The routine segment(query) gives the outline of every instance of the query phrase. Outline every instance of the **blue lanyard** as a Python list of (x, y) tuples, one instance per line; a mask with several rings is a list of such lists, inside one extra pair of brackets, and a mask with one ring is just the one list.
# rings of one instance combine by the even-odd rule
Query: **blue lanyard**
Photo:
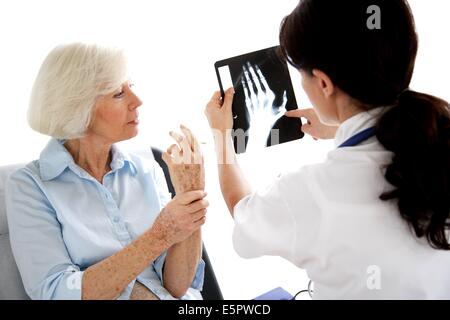
[(356, 146), (374, 136), (375, 136), (375, 127), (371, 127), (371, 128), (366, 129), (351, 137), (339, 146), (338, 148), (349, 147)]

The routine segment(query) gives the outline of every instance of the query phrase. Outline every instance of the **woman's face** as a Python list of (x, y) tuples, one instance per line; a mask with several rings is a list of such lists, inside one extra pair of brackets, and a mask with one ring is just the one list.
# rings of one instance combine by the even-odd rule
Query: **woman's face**
[(107, 141), (113, 143), (129, 139), (135, 137), (138, 132), (138, 126), (139, 122), (138, 115), (138, 107), (142, 106), (142, 101), (137, 97), (131, 89), (132, 86), (128, 81), (121, 85), (121, 88), (110, 94), (100, 97), (97, 101), (94, 107), (94, 116), (87, 133), (90, 135), (95, 135), (102, 138)]

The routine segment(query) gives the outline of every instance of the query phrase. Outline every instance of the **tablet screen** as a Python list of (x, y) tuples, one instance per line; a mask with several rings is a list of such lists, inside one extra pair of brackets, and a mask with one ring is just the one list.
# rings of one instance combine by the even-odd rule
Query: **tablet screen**
[(233, 140), (236, 153), (242, 153), (247, 151), (274, 145), (302, 138), (304, 134), (301, 131), (301, 120), (297, 118), (289, 118), (282, 115), (288, 110), (298, 109), (287, 64), (278, 54), (276, 46), (226, 59), (216, 62), (215, 67), (222, 96), (225, 90), (233, 85), (235, 92), (232, 109), (234, 121), (233, 128)]

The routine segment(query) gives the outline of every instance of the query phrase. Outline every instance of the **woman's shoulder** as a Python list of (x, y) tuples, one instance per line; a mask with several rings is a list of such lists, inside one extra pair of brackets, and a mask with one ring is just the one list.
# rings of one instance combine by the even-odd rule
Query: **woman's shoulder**
[(33, 197), (44, 197), (44, 187), (39, 168), (39, 160), (34, 160), (29, 163), (22, 166), (18, 166), (15, 170), (11, 172), (5, 182), (5, 197), (7, 198), (12, 196), (17, 197), (22, 196), (25, 194), (29, 195), (33, 195)]
[(41, 178), (39, 168), (39, 160), (35, 160), (22, 166), (18, 166), (8, 177), (5, 183), (5, 200), (8, 207), (14, 211), (18, 208), (29, 205), (32, 201), (42, 201), (46, 202), (47, 198), (43, 184), (43, 180)]
[(33, 180), (37, 181), (41, 180), (40, 168), (39, 164), (39, 160), (35, 160), (23, 165), (18, 165), (9, 175), (7, 180), (7, 184), (11, 182), (11, 181), (15, 181), (22, 180), (20, 181), (29, 180)]

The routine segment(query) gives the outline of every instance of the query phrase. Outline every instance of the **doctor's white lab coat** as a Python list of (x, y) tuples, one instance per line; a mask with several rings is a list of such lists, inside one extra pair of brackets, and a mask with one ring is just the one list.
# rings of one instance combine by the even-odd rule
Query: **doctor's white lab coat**
[[(396, 201), (383, 201), (378, 198), (381, 194), (393, 188), (384, 178), (385, 167), (391, 162), (393, 154), (382, 147), (375, 136), (357, 146), (332, 150), (324, 163), (305, 167), (281, 176), (267, 188), (244, 198), (234, 208), (235, 227), (233, 234), (233, 245), (238, 254), (247, 258), (269, 255), (281, 256), (307, 271), (309, 276), (314, 282), (314, 299), (450, 299), (450, 252), (431, 248), (425, 239), (418, 239), (398, 211)], [(345, 121), (338, 130), (335, 141), (337, 146), (359, 132), (374, 125), (381, 108), (367, 112), (363, 112)]]

